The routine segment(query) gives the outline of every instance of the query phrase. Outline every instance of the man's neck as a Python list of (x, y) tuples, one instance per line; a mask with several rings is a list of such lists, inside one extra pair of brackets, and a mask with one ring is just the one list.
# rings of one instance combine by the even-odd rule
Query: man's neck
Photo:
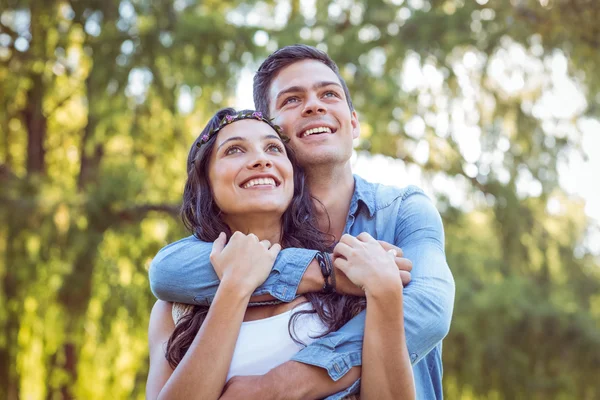
[(307, 180), (311, 194), (320, 201), (315, 203), (318, 220), (319, 229), (324, 232), (334, 235), (338, 241), (344, 231), (347, 218), (354, 189), (354, 180), (349, 161), (346, 164), (333, 168), (329, 165), (316, 167), (307, 168)]

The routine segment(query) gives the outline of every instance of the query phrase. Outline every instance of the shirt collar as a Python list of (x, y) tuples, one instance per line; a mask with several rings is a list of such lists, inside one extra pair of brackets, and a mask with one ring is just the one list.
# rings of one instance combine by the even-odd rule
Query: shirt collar
[(369, 213), (369, 217), (373, 217), (376, 209), (376, 203), (375, 188), (373, 184), (365, 180), (358, 175), (354, 175), (354, 183), (355, 181), (354, 192), (351, 200), (350, 209), (350, 214), (355, 215), (358, 210), (359, 202), (365, 205)]

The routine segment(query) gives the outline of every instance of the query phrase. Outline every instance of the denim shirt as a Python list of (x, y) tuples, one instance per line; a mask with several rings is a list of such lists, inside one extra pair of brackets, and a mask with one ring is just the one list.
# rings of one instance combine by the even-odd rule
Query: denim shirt
[[(375, 238), (394, 244), (402, 249), (404, 256), (413, 262), (412, 279), (403, 292), (406, 343), (413, 367), (417, 399), (427, 400), (442, 399), (442, 339), (448, 334), (453, 309), (455, 288), (453, 278), (445, 258), (443, 225), (439, 214), (430, 199), (418, 188), (412, 185), (402, 189), (368, 182), (355, 175), (355, 187), (344, 232), (356, 236), (365, 231)], [(209, 261), (212, 243), (205, 243), (191, 236), (162, 248), (152, 262), (149, 272), (151, 290), (160, 300), (209, 305), (216, 293), (219, 280)], [(292, 360), (324, 368), (333, 380), (338, 380), (353, 367), (360, 365), (365, 322), (365, 310), (337, 331), (317, 340), (297, 353)], [(314, 250), (290, 248), (281, 251), (267, 280), (255, 291), (254, 295), (267, 294), (284, 301), (295, 299), (297, 288), (306, 269), (316, 254)], [(349, 388), (327, 398), (336, 400), (358, 391), (360, 379)]]

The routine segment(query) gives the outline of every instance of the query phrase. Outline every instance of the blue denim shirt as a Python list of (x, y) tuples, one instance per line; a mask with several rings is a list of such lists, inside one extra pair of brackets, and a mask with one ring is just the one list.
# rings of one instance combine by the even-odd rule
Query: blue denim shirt
[[(410, 186), (402, 189), (368, 182), (355, 175), (355, 187), (344, 232), (355, 236), (366, 231), (374, 237), (402, 248), (404, 256), (413, 262), (412, 280), (403, 293), (406, 342), (413, 366), (417, 398), (423, 400), (442, 399), (442, 340), (448, 332), (452, 315), (455, 291), (453, 278), (446, 261), (444, 247), (444, 233), (440, 215), (430, 200), (418, 187)], [(149, 273), (151, 290), (161, 300), (201, 304), (210, 304), (220, 282), (209, 261), (212, 243), (205, 243), (191, 236), (162, 248), (152, 262)], [(296, 354), (292, 360), (325, 368), (332, 379), (337, 380), (348, 372), (351, 367), (360, 365), (365, 321), (364, 311), (337, 331), (317, 340)], [(282, 249), (267, 280), (255, 291), (255, 295), (267, 293), (283, 301), (290, 301), (295, 298), (297, 288), (306, 269), (316, 254), (312, 249)], [(331, 396), (327, 399), (338, 399), (358, 391), (360, 380), (346, 390)]]

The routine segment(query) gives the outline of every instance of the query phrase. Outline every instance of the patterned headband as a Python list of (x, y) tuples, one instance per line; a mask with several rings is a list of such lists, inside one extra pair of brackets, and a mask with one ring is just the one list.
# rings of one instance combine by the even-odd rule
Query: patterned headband
[(274, 129), (283, 141), (285, 142), (289, 139), (282, 134), (282, 129), (277, 125), (273, 124), (271, 119), (263, 117), (262, 113), (258, 111), (248, 111), (244, 112), (242, 111), (238, 113), (233, 115), (227, 115), (222, 119), (217, 128), (212, 129), (207, 133), (201, 136), (199, 141), (196, 142), (196, 146), (199, 148), (211, 138), (214, 135), (218, 133), (221, 129), (230, 124), (234, 122), (246, 119), (255, 119), (267, 123), (270, 127)]

